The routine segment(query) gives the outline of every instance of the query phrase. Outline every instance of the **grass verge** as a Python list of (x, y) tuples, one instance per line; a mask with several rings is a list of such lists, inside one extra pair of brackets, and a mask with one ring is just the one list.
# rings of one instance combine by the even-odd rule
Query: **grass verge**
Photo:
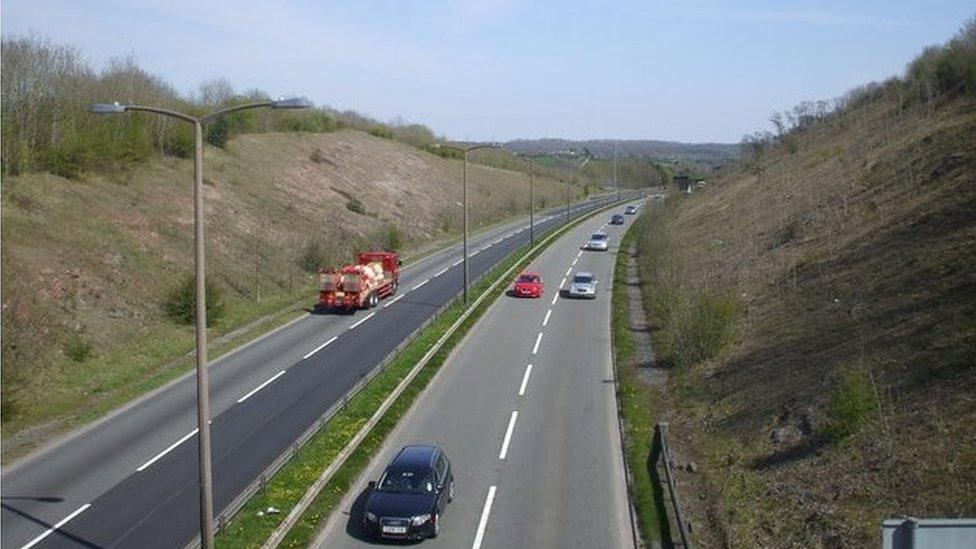
[[(389, 362), (382, 372), (348, 402), (267, 484), (265, 488), (251, 499), (221, 531), (215, 540), (218, 547), (260, 547), (302, 497), (307, 488), (319, 477), (417, 362), (464, 312), (465, 306), (457, 299)], [(415, 378), (326, 485), (280, 544), (285, 547), (305, 547), (311, 542), (318, 528), (326, 521), (386, 438), (436, 373), (457, 344), (480, 317), (508, 287), (502, 283), (467, 318)], [(532, 247), (527, 244), (510, 255), (474, 284), (472, 293), (475, 299), (489, 288), (500, 275), (516, 264), (521, 267), (531, 262), (545, 247), (541, 248), (523, 259)], [(556, 230), (553, 240), (586, 219), (606, 209), (602, 208)], [(264, 512), (271, 506), (281, 513), (269, 514)]]
[(618, 403), (623, 425), (624, 453), (631, 475), (631, 496), (637, 517), (638, 526), (645, 542), (670, 539), (660, 482), (655, 465), (657, 457), (654, 445), (654, 431), (658, 410), (656, 404), (660, 397), (658, 391), (641, 380), (636, 370), (635, 357), (636, 349), (629, 323), (629, 304), (626, 285), (628, 249), (636, 240), (636, 227), (642, 227), (644, 223), (634, 223), (628, 230), (622, 239), (615, 263), (612, 298), (612, 334), (618, 390)]

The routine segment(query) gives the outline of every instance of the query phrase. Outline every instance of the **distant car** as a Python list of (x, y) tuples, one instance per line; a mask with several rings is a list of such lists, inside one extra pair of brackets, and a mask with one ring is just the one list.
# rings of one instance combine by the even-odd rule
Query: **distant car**
[(435, 445), (407, 445), (389, 463), (378, 482), (369, 482), (371, 491), (365, 505), (363, 523), (368, 534), (389, 539), (420, 539), (437, 537), (439, 530), (439, 516), (453, 499), (454, 481), (450, 462), (442, 450)]
[(630, 205), (625, 209), (625, 213), (629, 215), (633, 215), (637, 213), (638, 209), (636, 205)]
[(525, 271), (515, 280), (513, 291), (514, 295), (518, 297), (530, 297), (539, 298), (543, 296), (544, 292), (544, 282), (541, 276), (537, 273), (530, 271)]
[(623, 225), (625, 221), (625, 219), (623, 215), (618, 214), (614, 214), (611, 218), (610, 223), (612, 225)]
[(593, 233), (584, 248), (588, 250), (599, 251), (604, 251), (608, 250), (608, 242), (607, 235), (603, 233)]
[(592, 273), (585, 271), (580, 271), (575, 274), (567, 292), (568, 297), (595, 299), (596, 295), (597, 280)]

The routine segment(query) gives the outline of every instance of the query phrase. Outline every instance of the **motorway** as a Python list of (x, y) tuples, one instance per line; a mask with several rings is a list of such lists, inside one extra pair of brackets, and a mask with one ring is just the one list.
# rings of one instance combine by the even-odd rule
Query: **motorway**
[[(191, 542), (199, 530), (196, 421), (195, 416), (195, 377), (190, 373), (3, 471), (0, 546), (5, 547), (179, 547)], [(460, 247), (455, 246), (403, 269), (399, 296), (384, 300), (376, 310), (352, 315), (307, 315), (210, 364), (215, 510), (222, 510), (311, 424), (441, 306), (459, 293), (461, 284)], [(487, 232), (469, 241), (469, 269), (474, 280), (529, 239), (526, 219)], [(566, 217), (556, 210), (536, 220), (536, 236), (563, 223)], [(574, 206), (573, 215), (598, 206), (597, 200)]]
[[(613, 260), (625, 227), (606, 225), (610, 213), (593, 217), (560, 238), (534, 261), (530, 268), (541, 273), (546, 283), (546, 295), (539, 300), (501, 296), (472, 329), (388, 439), (318, 537), (314, 546), (333, 548), (368, 547), (376, 542), (363, 535), (360, 523), (368, 494), (367, 481), (379, 479), (384, 467), (403, 445), (432, 443), (441, 446), (451, 460), (455, 479), (455, 496), (442, 517), (439, 537), (424, 542), (422, 546), (479, 549), (491, 547), (632, 547), (634, 543), (629, 514), (613, 377), (610, 325)], [(558, 288), (567, 288), (573, 273), (582, 270), (593, 272), (599, 282), (596, 300), (573, 300), (561, 297)], [(610, 252), (581, 251), (587, 236), (602, 228), (610, 235)]]

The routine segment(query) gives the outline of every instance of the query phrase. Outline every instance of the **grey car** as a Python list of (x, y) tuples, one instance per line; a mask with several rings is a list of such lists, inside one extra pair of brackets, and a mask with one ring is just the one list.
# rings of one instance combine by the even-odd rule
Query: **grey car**
[(578, 298), (596, 299), (597, 280), (591, 272), (585, 271), (578, 271), (574, 276), (567, 292), (567, 297)]
[(586, 250), (601, 251), (608, 251), (608, 239), (606, 234), (602, 233), (593, 233), (584, 247)]

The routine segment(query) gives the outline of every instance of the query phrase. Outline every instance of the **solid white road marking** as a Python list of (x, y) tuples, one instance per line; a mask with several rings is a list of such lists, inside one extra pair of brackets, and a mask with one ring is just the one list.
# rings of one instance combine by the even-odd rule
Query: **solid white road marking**
[(559, 295), (557, 292), (553, 297), (552, 301), (551, 302), (552, 305), (555, 305), (556, 302), (559, 296)]
[(500, 461), (506, 458), (511, 439), (518, 414), (518, 411), (513, 411), (505, 434), (499, 456)]
[(352, 330), (356, 328), (363, 323), (371, 318), (375, 315), (375, 312), (373, 312), (356, 322), (347, 329)]
[(553, 309), (549, 309), (546, 314), (542, 323), (543, 326), (546, 326), (550, 318)]
[(532, 369), (532, 365), (530, 362), (526, 367), (522, 380), (518, 393), (519, 396), (524, 396), (525, 391), (527, 387), (527, 385)]
[[(28, 549), (37, 544), (62, 527), (68, 522), (92, 506), (91, 503), (86, 503), (47, 530), (30, 541), (20, 549)], [(493, 495), (493, 490), (488, 494), (491, 498)], [(486, 520), (487, 517), (482, 517)], [(490, 502), (488, 504), (490, 508)]]
[(570, 268), (568, 268), (565, 275), (567, 278), (570, 274), (572, 269)]
[(496, 486), (492, 484), (489, 488), (484, 506), (480, 518), (474, 541), (472, 545), (472, 549), (480, 549), (483, 541), (486, 528), (492, 505), (496, 492)]
[(276, 374), (254, 389), (243, 396), (239, 399), (237, 401), (239, 404), (245, 401), (259, 391), (267, 386), (285, 373), (285, 370), (281, 370)]
[(327, 341), (316, 348), (310, 352), (303, 356), (303, 359), (307, 359), (318, 352), (338, 339), (338, 336), (334, 336)]
[(400, 294), (385, 304), (384, 307), (385, 308), (390, 306), (399, 300), (404, 296), (404, 294)]
[(543, 337), (544, 333), (540, 331), (535, 342), (532, 352), (533, 355), (537, 354), (541, 341)]
[(566, 278), (564, 277), (561, 281), (559, 287), (561, 290), (563, 286), (564, 286), (566, 282)]
[(427, 279), (413, 287), (411, 291), (416, 290), (428, 283), (430, 279)]
[(445, 267), (445, 268), (439, 271), (435, 274), (434, 274), (432, 278), (435, 277), (437, 277), (443, 274), (449, 270), (451, 268), (449, 267)]
[[(456, 266), (461, 264), (465, 261), (464, 260), (463, 258), (452, 263), (452, 266)], [(481, 251), (483, 250), (479, 250), (479, 252)]]
[(577, 258), (581, 257), (582, 253), (582, 251), (581, 249), (578, 253)]
[(141, 472), (147, 468), (167, 454), (198, 433), (198, 428), (195, 428), (190, 432), (146, 462), (136, 469), (138, 473)]
[(573, 266), (575, 266), (577, 264), (578, 260), (578, 258), (577, 258), (573, 260), (572, 265)]

